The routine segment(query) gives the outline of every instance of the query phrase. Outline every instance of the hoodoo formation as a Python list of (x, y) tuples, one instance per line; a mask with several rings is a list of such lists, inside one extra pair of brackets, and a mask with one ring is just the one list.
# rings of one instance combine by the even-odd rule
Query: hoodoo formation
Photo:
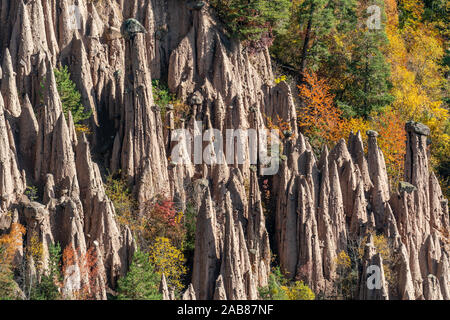
[[(12, 255), (10, 269), (13, 275), (9, 291), (17, 299), (33, 299), (29, 292), (43, 292), (39, 286), (54, 272), (55, 246), (59, 245), (60, 279), (55, 285), (57, 297), (69, 299), (120, 297), (136, 257), (146, 253), (152, 262), (160, 299), (262, 299), (264, 289), (273, 286), (275, 267), (289, 283), (301, 282), (316, 298), (339, 299), (347, 289), (352, 298), (381, 300), (450, 299), (449, 238), (450, 229), (448, 203), (430, 163), (430, 128), (419, 122), (404, 122), (406, 147), (404, 159), (404, 175), (393, 184), (376, 131), (357, 131), (318, 152), (298, 125), (300, 114), (297, 88), (284, 81), (275, 81), (273, 58), (268, 49), (246, 50), (244, 41), (231, 37), (208, 1), (154, 0), (63, 1), (59, 0), (0, 0), (0, 59), (0, 240), (5, 249), (0, 257), (6, 263), (6, 251)], [(272, 128), (270, 119), (280, 119), (288, 128), (281, 139), (277, 174), (261, 176), (262, 161), (252, 162), (252, 141), (235, 133), (237, 144), (244, 150), (241, 161), (222, 163), (175, 163), (172, 150), (190, 150), (189, 141), (173, 141), (175, 129), (185, 129), (194, 136), (197, 131), (219, 130), (225, 139), (227, 129), (261, 132)], [(82, 113), (66, 109), (68, 96), (62, 92), (61, 77), (64, 66), (79, 97)], [(184, 256), (173, 262), (184, 277), (178, 278), (157, 263), (158, 245), (165, 245), (164, 251)], [(154, 83), (164, 83), (171, 100), (164, 103)], [(130, 211), (118, 205), (118, 189), (130, 200)], [(346, 268), (353, 270), (353, 288), (343, 288), (343, 278), (351, 275)], [(372, 270), (380, 272), (373, 286), (367, 285)], [(204, 139), (200, 142), (201, 152), (207, 149), (209, 142)], [(10, 244), (5, 239), (15, 233), (16, 239)], [(258, 150), (264, 148), (262, 141), (256, 140)]]

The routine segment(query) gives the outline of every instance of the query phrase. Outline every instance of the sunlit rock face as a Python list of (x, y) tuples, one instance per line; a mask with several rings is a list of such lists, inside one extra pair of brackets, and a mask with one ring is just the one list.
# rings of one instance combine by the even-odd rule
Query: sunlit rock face
[[(292, 92), (284, 82), (274, 85), (270, 56), (267, 49), (250, 55), (238, 41), (229, 39), (204, 2), (171, 0), (137, 1), (110, 0), (99, 2), (80, 0), (74, 12), (70, 1), (51, 0), (13, 1), (2, 0), (0, 8), (0, 20), (5, 27), (0, 30), (1, 81), (0, 110), (0, 233), (7, 232), (13, 222), (19, 221), (44, 244), (44, 256), (48, 256), (48, 244), (58, 242), (65, 248), (71, 245), (83, 254), (94, 251), (98, 258), (97, 299), (105, 299), (107, 290), (116, 288), (117, 279), (127, 273), (136, 246), (130, 229), (116, 222), (115, 208), (105, 192), (104, 172), (122, 173), (139, 204), (161, 194), (185, 204), (188, 200), (195, 204), (197, 223), (191, 283), (182, 295), (182, 299), (259, 299), (258, 288), (268, 285), (272, 253), (276, 255), (282, 270), (289, 279), (303, 280), (316, 294), (333, 295), (337, 278), (336, 260), (341, 251), (348, 251), (355, 242), (365, 238), (356, 299), (450, 299), (448, 206), (435, 175), (429, 171), (427, 144), (428, 128), (418, 123), (406, 123), (407, 143), (404, 180), (396, 192), (390, 188), (383, 155), (377, 144), (377, 133), (369, 130), (366, 154), (360, 132), (351, 134), (348, 141), (341, 140), (330, 151), (326, 146), (319, 157), (314, 153), (307, 139), (296, 128), (297, 115)], [(278, 173), (262, 178), (259, 166), (252, 166), (250, 151), (244, 152), (242, 164), (172, 164), (169, 158), (175, 145), (169, 138), (173, 129), (182, 127), (194, 134), (196, 121), (202, 121), (202, 130), (253, 129), (259, 132), (267, 128), (267, 117), (278, 117), (294, 128), (283, 144)], [(81, 95), (84, 107), (92, 112), (89, 135), (78, 133), (71, 114), (64, 114), (53, 70), (61, 65), (67, 65)], [(173, 94), (189, 107), (189, 117), (178, 121), (169, 107), (164, 117), (155, 105), (151, 79), (164, 79)], [(390, 272), (395, 281), (388, 281), (381, 256), (368, 233), (372, 230), (386, 237), (397, 263)], [(68, 296), (86, 280), (75, 267), (65, 275), (64, 293)], [(372, 292), (365, 284), (369, 266), (378, 266), (381, 271), (380, 287)], [(268, 217), (265, 213), (263, 183), (266, 179), (270, 181), (273, 208)], [(25, 190), (30, 185), (37, 186), (40, 197), (28, 200)], [(165, 299), (175, 298), (163, 276), (161, 290)], [(31, 237), (25, 236), (23, 247), (31, 245)], [(249, 141), (242, 141), (243, 150), (250, 150)], [(269, 234), (266, 219), (274, 223)]]

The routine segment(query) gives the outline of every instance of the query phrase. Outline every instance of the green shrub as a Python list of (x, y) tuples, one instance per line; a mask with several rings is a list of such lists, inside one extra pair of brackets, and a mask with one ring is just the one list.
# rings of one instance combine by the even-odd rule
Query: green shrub
[(275, 34), (283, 32), (289, 19), (291, 1), (287, 0), (210, 0), (211, 6), (216, 10), (219, 17), (221, 19), (232, 36), (244, 41), (248, 44), (250, 48), (257, 50), (264, 46), (271, 44)]
[(132, 194), (128, 187), (127, 182), (121, 177), (120, 172), (117, 175), (110, 174), (106, 177), (105, 190), (107, 196), (109, 197), (113, 204), (115, 209), (117, 221), (122, 225), (128, 225), (134, 233), (138, 227), (137, 225), (138, 223), (135, 216), (136, 202), (133, 198)]
[(184, 229), (184, 236), (182, 248), (186, 260), (185, 264), (188, 270), (186, 275), (183, 280), (183, 284), (189, 285), (192, 279), (191, 278), (193, 267), (195, 248), (196, 225), (197, 217), (197, 213), (194, 203), (188, 202), (185, 210), (183, 215)]
[(263, 300), (288, 300), (287, 292), (283, 289), (287, 284), (288, 282), (282, 274), (279, 267), (273, 269), (269, 276), (268, 282), (268, 286), (259, 288), (259, 294)]
[(184, 215), (185, 237), (183, 247), (185, 251), (193, 252), (195, 248), (196, 221), (197, 213), (195, 207), (190, 203), (188, 203), (185, 210)]
[(31, 300), (57, 300), (61, 299), (61, 295), (59, 291), (59, 286), (62, 282), (62, 278), (60, 262), (61, 258), (61, 248), (59, 244), (54, 245), (52, 243), (49, 247), (49, 267), (48, 272), (41, 276), (41, 282), (32, 287), (30, 297)]
[(166, 84), (155, 78), (152, 82), (152, 89), (154, 101), (156, 105), (160, 108), (160, 112), (163, 123), (165, 120), (168, 104), (172, 105), (172, 113), (175, 127), (180, 127), (182, 120), (189, 116), (191, 109), (189, 105), (176, 98), (175, 94), (170, 93), (169, 89)]
[(154, 101), (156, 105), (160, 107), (161, 111), (161, 115), (164, 120), (167, 109), (167, 105), (169, 104), (173, 104), (176, 99), (174, 95), (170, 93), (168, 87), (158, 79), (153, 79), (152, 82), (152, 89)]
[(157, 79), (152, 80), (153, 97), (156, 104), (157, 105), (161, 107), (164, 107), (171, 103), (175, 98), (173, 94), (170, 93), (168, 87), (159, 80)]
[(25, 191), (25, 195), (27, 195), (30, 200), (30, 201), (34, 201), (38, 200), (38, 190), (36, 186), (27, 186), (26, 190)]
[(11, 269), (11, 265), (7, 263), (1, 259), (5, 254), (6, 249), (0, 246), (0, 300), (12, 300), (16, 299), (14, 292), (16, 286), (15, 282), (13, 278), (13, 272)]
[(302, 281), (298, 281), (291, 283), (287, 280), (281, 272), (280, 268), (276, 266), (269, 275), (268, 286), (259, 288), (259, 293), (262, 299), (267, 300), (314, 300), (315, 296), (314, 292), (306, 285)]
[(162, 296), (159, 292), (160, 276), (154, 271), (154, 267), (150, 264), (148, 254), (138, 250), (134, 254), (132, 263), (126, 276), (118, 280), (118, 300), (161, 300)]

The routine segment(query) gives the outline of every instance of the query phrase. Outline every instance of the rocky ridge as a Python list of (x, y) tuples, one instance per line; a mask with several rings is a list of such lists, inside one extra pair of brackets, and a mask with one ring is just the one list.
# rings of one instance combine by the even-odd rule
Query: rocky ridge
[[(390, 285), (382, 271), (381, 289), (370, 290), (364, 285), (367, 266), (376, 265), (383, 269), (383, 261), (370, 236), (364, 248), (359, 299), (450, 299), (448, 203), (428, 165), (427, 140), (429, 129), (418, 123), (408, 123), (404, 182), (397, 193), (390, 191), (383, 155), (377, 145), (377, 132), (368, 132), (367, 157), (360, 133), (352, 134), (347, 142), (342, 139), (331, 151), (325, 147), (318, 159), (307, 140), (296, 128), (297, 113), (290, 88), (284, 82), (274, 85), (268, 50), (250, 56), (239, 42), (229, 39), (209, 8), (177, 0), (129, 1), (111, 0), (98, 4), (91, 1), (1, 0), (0, 19), (5, 28), (0, 32), (1, 75), (0, 118), (0, 232), (7, 232), (12, 222), (21, 222), (28, 230), (22, 246), (30, 246), (31, 236), (36, 233), (44, 245), (44, 258), (49, 243), (60, 242), (63, 248), (71, 244), (85, 253), (93, 247), (99, 258), (99, 299), (106, 299), (107, 288), (114, 288), (118, 278), (126, 273), (135, 248), (130, 229), (116, 223), (114, 206), (105, 193), (101, 170), (105, 168), (124, 174), (140, 204), (159, 194), (166, 194), (183, 203), (194, 196), (198, 214), (192, 281), (182, 299), (258, 299), (258, 287), (267, 285), (271, 262), (271, 249), (276, 252), (283, 272), (289, 277), (303, 280), (317, 293), (332, 294), (337, 275), (335, 261), (337, 254), (372, 229), (386, 236), (395, 253), (396, 262), (393, 271), (398, 281)], [(292, 126), (292, 138), (285, 140), (278, 174), (270, 178), (275, 206), (275, 226), (271, 248), (263, 206), (261, 180), (247, 153), (242, 165), (173, 165), (167, 160), (175, 144), (169, 143), (170, 129), (176, 129), (173, 115), (169, 109), (164, 122), (153, 100), (151, 79), (166, 79), (171, 91), (191, 107), (190, 117), (177, 125), (193, 131), (196, 121), (202, 121), (203, 128), (265, 130), (267, 117), (279, 117)], [(64, 116), (52, 70), (61, 64), (68, 65), (86, 108), (92, 112), (92, 135), (77, 134), (71, 115)], [(27, 185), (40, 185), (40, 202), (32, 201), (24, 195)], [(75, 29), (69, 8), (73, 4), (78, 7), (79, 23)], [(165, 299), (173, 297), (164, 277), (160, 286)], [(66, 283), (67, 290), (78, 285), (69, 279)], [(101, 162), (94, 162), (91, 153), (99, 153)], [(140, 23), (130, 23), (131, 17)]]

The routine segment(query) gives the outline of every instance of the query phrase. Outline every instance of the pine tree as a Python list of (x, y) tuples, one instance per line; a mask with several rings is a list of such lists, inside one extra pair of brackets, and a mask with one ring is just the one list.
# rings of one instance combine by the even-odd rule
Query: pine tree
[(57, 86), (58, 93), (59, 93), (65, 118), (67, 119), (69, 111), (72, 115), (74, 124), (76, 125), (85, 120), (90, 118), (92, 113), (85, 111), (81, 101), (81, 94), (77, 89), (75, 84), (70, 78), (70, 74), (68, 70), (67, 66), (65, 66), (54, 70), (55, 78)]
[(10, 264), (2, 260), (1, 258), (5, 253), (6, 249), (0, 246), (0, 300), (12, 300), (16, 298), (13, 293), (16, 287), (13, 277), (13, 272), (12, 272)]
[(133, 260), (127, 275), (118, 281), (118, 300), (161, 300), (162, 296), (159, 292), (159, 288), (160, 276), (154, 271), (154, 267), (150, 263), (148, 254), (141, 251), (137, 250), (133, 256)]
[(58, 242), (56, 245), (51, 244), (49, 248), (48, 271), (43, 275), (42, 275), (40, 283), (33, 287), (31, 291), (30, 300), (57, 300), (61, 298), (61, 295), (59, 290), (59, 286), (62, 281), (61, 268), (60, 269), (61, 252), (61, 248)]
[(287, 32), (276, 39), (272, 52), (284, 63), (291, 65), (303, 75), (306, 69), (317, 70), (321, 64), (327, 63), (332, 57), (333, 53), (330, 49), (334, 46), (333, 42), (339, 37), (339, 34), (346, 33), (356, 21), (356, 0), (304, 0), (294, 4), (292, 8), (292, 12), (290, 24)]
[(25, 229), (20, 223), (12, 223), (9, 234), (0, 235), (0, 300), (12, 300), (17, 299), (17, 284), (14, 280), (14, 269), (13, 262), (17, 252), (18, 247), (22, 246), (22, 238), (25, 233)]
[[(354, 35), (351, 53), (351, 58), (347, 70), (347, 79), (342, 89), (337, 91), (337, 98), (339, 106), (345, 111), (347, 116), (361, 116), (367, 118), (372, 111), (378, 111), (393, 101), (392, 97), (389, 93), (391, 86), (389, 81), (390, 73), (390, 69), (383, 54), (388, 42), (383, 22), (384, 14), (381, 15), (380, 29), (369, 29), (367, 23), (368, 15), (366, 10), (369, 6), (369, 2), (363, 1), (360, 6), (359, 11), (359, 23)], [(381, 13), (385, 12), (382, 1), (376, 1), (375, 3), (380, 9)]]
[(272, 44), (273, 36), (283, 31), (289, 18), (289, 9), (292, 1), (287, 0), (210, 0), (210, 4), (216, 11), (219, 17), (225, 25), (231, 36), (244, 41), (248, 47), (254, 50), (263, 48)]

